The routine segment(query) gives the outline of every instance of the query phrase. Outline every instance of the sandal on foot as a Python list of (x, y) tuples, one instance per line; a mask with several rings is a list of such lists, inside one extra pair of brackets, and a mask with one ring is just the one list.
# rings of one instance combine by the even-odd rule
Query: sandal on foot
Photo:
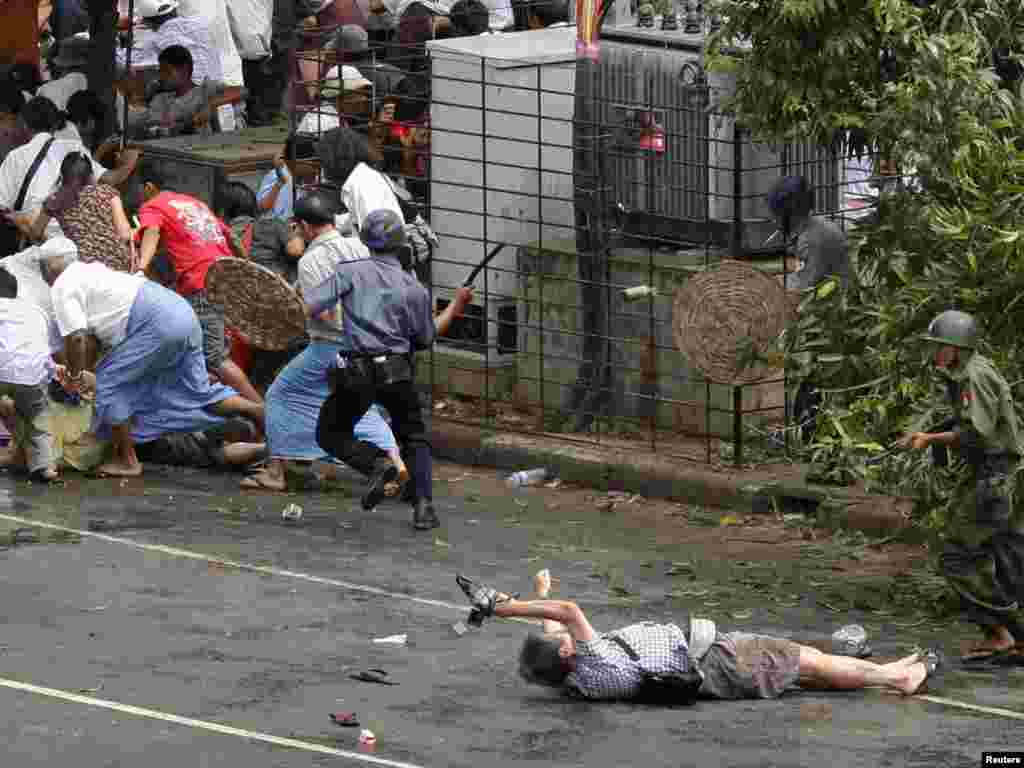
[(1019, 644), (1010, 649), (991, 660), (992, 664), (998, 666), (1016, 667), (1019, 666), (1024, 667), (1024, 645)]
[(244, 478), (239, 484), (241, 489), (269, 491), (283, 493), (287, 491), (287, 486), (280, 488), (273, 485), (268, 485), (265, 481), (261, 473), (257, 472)]
[(942, 651), (936, 648), (927, 648), (919, 654), (919, 662), (925, 665), (926, 674), (924, 678), (914, 691), (906, 695), (923, 695), (928, 693), (931, 686), (938, 684), (938, 679), (945, 669), (945, 660)]
[(988, 647), (981, 647), (973, 649), (962, 655), (960, 661), (965, 664), (977, 664), (993, 662), (1009, 655), (1014, 651), (1014, 646), (1009, 647), (1011, 648), (999, 649)]

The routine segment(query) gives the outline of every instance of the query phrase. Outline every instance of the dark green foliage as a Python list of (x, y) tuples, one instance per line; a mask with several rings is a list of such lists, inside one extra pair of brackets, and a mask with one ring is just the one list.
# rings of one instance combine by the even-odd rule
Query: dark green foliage
[[(757, 138), (768, 141), (811, 136), (823, 143), (871, 146), (918, 176), (921, 188), (885, 197), (878, 221), (850, 233), (858, 283), (843, 293), (830, 282), (804, 297), (799, 322), (785, 340), (791, 366), (815, 373), (828, 392), (819, 436), (807, 452), (828, 479), (844, 482), (859, 476), (879, 489), (919, 498), (918, 520), (940, 535), (954, 486), (963, 480), (962, 466), (934, 471), (928, 453), (902, 454), (868, 467), (865, 459), (886, 449), (897, 435), (909, 429), (926, 429), (941, 420), (944, 394), (929, 364), (930, 346), (918, 340), (933, 316), (951, 307), (975, 314), (981, 323), (982, 353), (990, 356), (1011, 383), (1024, 379), (1024, 361), (1016, 343), (1024, 327), (1024, 267), (1021, 234), (1024, 229), (1024, 114), (1019, 91), (1006, 88), (1024, 46), (1024, 4), (1016, 0), (941, 0), (928, 4), (891, 0), (727, 0), (718, 6), (727, 23), (709, 45), (712, 66), (734, 72), (738, 88), (730, 107)], [(748, 40), (754, 47), (725, 45), (734, 40)]]

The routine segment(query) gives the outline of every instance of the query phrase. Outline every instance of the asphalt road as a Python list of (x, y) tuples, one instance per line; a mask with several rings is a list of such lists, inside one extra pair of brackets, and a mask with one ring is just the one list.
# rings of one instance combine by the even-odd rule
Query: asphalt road
[[(45, 765), (53, 768), (361, 765), (481, 767), (519, 765), (572, 766), (979, 766), (981, 751), (1024, 748), (1022, 721), (872, 691), (847, 694), (798, 693), (767, 702), (702, 702), (690, 710), (659, 710), (622, 704), (591, 705), (528, 686), (517, 678), (514, 658), (526, 626), (500, 621), (460, 636), (452, 626), (467, 616), (453, 577), (459, 569), (525, 593), (537, 567), (551, 566), (561, 594), (579, 597), (598, 628), (672, 614), (660, 572), (638, 568), (639, 560), (664, 554), (588, 510), (573, 510), (573, 535), (592, 532), (585, 551), (550, 546), (553, 531), (570, 531), (566, 519), (546, 528), (507, 523), (529, 511), (532, 497), (440, 482), (438, 502), (446, 526), (429, 534), (412, 532), (405, 507), (390, 503), (364, 516), (344, 493), (239, 496), (236, 477), (167, 470), (150, 472), (143, 481), (75, 480), (66, 489), (46, 490), (0, 476), (1, 541), (19, 527), (31, 528), (0, 553), (4, 606), (0, 642), (0, 708), (7, 716), (0, 736), (7, 745), (4, 768)], [(1024, 712), (1018, 672), (957, 677), (949, 698)], [(835, 617), (763, 620), (754, 605), (752, 620), (769, 632), (825, 639)], [(356, 743), (359, 729), (339, 729), (327, 716), (353, 710), (378, 739), (371, 751)], [(592, 577), (596, 568), (626, 573), (634, 597), (626, 602), (609, 597), (608, 584)], [(387, 670), (394, 687), (354, 681), (348, 675), (371, 667)], [(306, 514), (298, 525), (283, 524), (279, 512), (290, 499), (303, 505)], [(879, 655), (905, 652), (906, 638), (877, 637)], [(374, 644), (374, 638), (406, 633), (406, 645)]]

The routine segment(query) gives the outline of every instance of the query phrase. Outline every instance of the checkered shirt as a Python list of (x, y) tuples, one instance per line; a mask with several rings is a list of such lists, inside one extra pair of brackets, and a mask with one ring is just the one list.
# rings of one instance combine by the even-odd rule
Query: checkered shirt
[[(692, 666), (684, 633), (676, 624), (658, 624), (651, 622), (643, 622), (598, 636), (590, 641), (576, 641), (576, 667), (566, 680), (567, 689), (588, 699), (627, 700), (635, 697), (643, 680), (644, 672), (658, 674), (687, 672)], [(612, 636), (618, 636), (628, 644), (639, 657), (635, 662), (620, 645), (611, 640)]]

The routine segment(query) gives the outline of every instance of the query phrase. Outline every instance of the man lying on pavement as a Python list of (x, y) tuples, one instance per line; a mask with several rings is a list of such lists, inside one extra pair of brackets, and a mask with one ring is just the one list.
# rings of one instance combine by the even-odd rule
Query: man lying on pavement
[[(696, 678), (692, 695), (671, 703), (691, 703), (694, 696), (711, 699), (775, 698), (796, 686), (826, 690), (859, 690), (867, 687), (884, 687), (909, 696), (926, 692), (929, 682), (943, 665), (939, 650), (928, 649), (885, 665), (848, 657), (830, 655), (786, 639), (742, 632), (719, 633), (708, 619), (691, 619), (686, 632), (674, 623), (641, 622), (607, 633), (596, 632), (577, 603), (563, 600), (538, 599), (522, 601), (461, 576), (456, 579), (473, 606), (471, 622), (490, 617), (542, 620), (543, 635), (531, 633), (521, 647), (519, 673), (527, 682), (560, 689), (581, 699), (651, 701), (651, 703), (669, 703), (664, 701), (664, 680), (686, 687), (686, 680)], [(650, 693), (659, 693), (659, 702), (653, 702)]]

